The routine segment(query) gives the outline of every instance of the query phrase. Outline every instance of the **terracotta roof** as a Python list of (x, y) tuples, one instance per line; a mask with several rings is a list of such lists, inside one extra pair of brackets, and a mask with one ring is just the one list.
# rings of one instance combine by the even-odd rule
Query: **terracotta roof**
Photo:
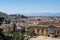
[(0, 27), (1, 28), (7, 30), (8, 30), (7, 25), (6, 24), (2, 24)]
[(51, 25), (51, 22), (39, 22), (38, 25)]
[(45, 26), (49, 26), (54, 25), (52, 26), (60, 27), (60, 23), (54, 22), (39, 22), (38, 25), (41, 25), (45, 27)]
[(24, 23), (16, 23), (16, 25), (17, 27), (24, 26)]

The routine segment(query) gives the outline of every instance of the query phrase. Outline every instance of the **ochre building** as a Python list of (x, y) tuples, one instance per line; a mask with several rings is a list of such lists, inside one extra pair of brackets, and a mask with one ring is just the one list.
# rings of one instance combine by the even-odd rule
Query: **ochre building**
[(36, 26), (34, 26), (35, 35), (36, 34), (40, 36), (41, 34), (41, 36), (54, 35), (60, 36), (60, 23), (56, 23), (44, 22), (38, 22), (40, 23)]

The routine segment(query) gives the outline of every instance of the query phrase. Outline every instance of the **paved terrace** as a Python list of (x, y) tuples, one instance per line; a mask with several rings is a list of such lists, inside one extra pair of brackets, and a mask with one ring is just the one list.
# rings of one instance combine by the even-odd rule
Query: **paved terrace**
[(43, 36), (38, 36), (36, 37), (28, 39), (31, 40), (60, 40), (60, 36), (59, 38), (54, 38)]

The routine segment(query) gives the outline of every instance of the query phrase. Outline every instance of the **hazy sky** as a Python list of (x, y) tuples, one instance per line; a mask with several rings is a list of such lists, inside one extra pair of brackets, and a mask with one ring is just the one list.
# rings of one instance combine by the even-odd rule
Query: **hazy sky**
[[(0, 11), (11, 14), (17, 14), (18, 13), (22, 14), (27, 15), (34, 13), (42, 13), (46, 12), (55, 13), (60, 12), (60, 0), (0, 0)], [(33, 14), (33, 15), (34, 15), (35, 14)]]

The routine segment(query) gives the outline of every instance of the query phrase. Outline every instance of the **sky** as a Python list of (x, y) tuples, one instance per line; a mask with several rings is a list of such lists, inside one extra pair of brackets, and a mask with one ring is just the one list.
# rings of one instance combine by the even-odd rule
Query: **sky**
[[(0, 11), (8, 14), (23, 14), (23, 15), (28, 15), (29, 16), (29, 15), (32, 15), (33, 16), (33, 15), (40, 15), (41, 13), (42, 15), (46, 13), (53, 13), (54, 14), (54, 13), (56, 14), (56, 13), (60, 13), (60, 0), (0, 0)], [(42, 13), (44, 13), (42, 14)]]

